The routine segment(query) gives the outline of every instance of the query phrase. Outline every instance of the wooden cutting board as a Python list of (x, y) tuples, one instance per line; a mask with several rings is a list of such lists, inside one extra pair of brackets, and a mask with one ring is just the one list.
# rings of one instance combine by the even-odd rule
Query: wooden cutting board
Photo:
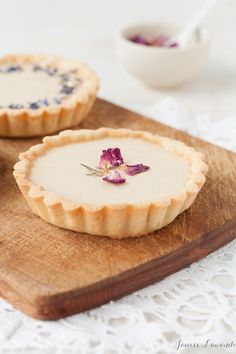
[(210, 167), (207, 181), (193, 206), (181, 215), (170, 225), (150, 235), (136, 239), (116, 240), (67, 231), (48, 224), (32, 213), (23, 198), (12, 176), (12, 166), (17, 161), (18, 153), (37, 143), (42, 139), (0, 139), (0, 295), (28, 315), (41, 319), (55, 319), (92, 308), (118, 298), (157, 281), (203, 257), (235, 238), (236, 230), (236, 154), (223, 149), (151, 120), (102, 100), (98, 99), (92, 112), (80, 127), (87, 128), (97, 128), (103, 126), (115, 128), (121, 127), (144, 130), (181, 140), (204, 152)]

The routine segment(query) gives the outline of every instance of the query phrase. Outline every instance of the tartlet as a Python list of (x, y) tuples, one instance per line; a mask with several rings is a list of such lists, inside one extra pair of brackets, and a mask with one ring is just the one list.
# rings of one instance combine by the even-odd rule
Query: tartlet
[(96, 130), (90, 130), (64, 131), (55, 136), (45, 137), (42, 144), (36, 145), (20, 155), (20, 160), (15, 166), (14, 176), (19, 187), (33, 212), (48, 222), (57, 226), (75, 231), (114, 238), (136, 237), (147, 234), (161, 228), (170, 223), (182, 212), (191, 206), (204, 183), (207, 169), (203, 154), (181, 142), (142, 131), (134, 131), (126, 129), (101, 128)]
[(51, 56), (21, 55), (8, 55), (0, 59), (0, 136), (15, 137), (25, 137), (47, 135), (76, 125), (86, 117), (93, 105), (99, 85), (97, 74), (86, 65), (76, 60), (69, 60), (58, 57)]

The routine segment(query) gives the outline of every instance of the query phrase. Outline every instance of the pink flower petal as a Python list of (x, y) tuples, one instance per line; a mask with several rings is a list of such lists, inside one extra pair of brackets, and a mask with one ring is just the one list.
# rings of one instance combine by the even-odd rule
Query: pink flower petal
[(139, 34), (135, 35), (134, 35), (129, 38), (129, 40), (137, 44), (140, 44), (149, 46), (150, 44), (148, 40), (144, 37), (141, 35), (137, 35)]
[(150, 167), (142, 164), (137, 164), (135, 165), (126, 165), (126, 173), (131, 176), (133, 176), (133, 175), (147, 171)]
[(159, 35), (153, 38), (149, 39), (144, 37), (144, 36), (137, 34), (130, 37), (129, 40), (137, 44), (139, 44), (149, 46), (163, 47), (170, 48), (178, 47), (178, 43), (170, 39), (172, 38), (166, 35)]
[(177, 42), (172, 41), (172, 43), (171, 41), (168, 45), (169, 48), (177, 48), (179, 46)]
[(124, 163), (123, 158), (121, 154), (121, 152), (119, 148), (108, 148), (107, 150), (103, 150), (102, 153), (101, 158), (100, 156), (99, 168), (112, 167), (120, 166), (120, 165)]
[(164, 47), (170, 38), (171, 37), (169, 37), (165, 35), (160, 35), (156, 37), (152, 40), (152, 45), (160, 47)]
[(126, 179), (124, 179), (118, 171), (114, 170), (113, 170), (103, 178), (104, 181), (116, 184), (123, 183), (127, 182), (126, 181)]

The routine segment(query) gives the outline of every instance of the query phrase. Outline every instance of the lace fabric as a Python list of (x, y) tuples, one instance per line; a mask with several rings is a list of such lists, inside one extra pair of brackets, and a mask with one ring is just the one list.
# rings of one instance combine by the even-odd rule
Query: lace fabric
[[(22, 349), (22, 353), (42, 353), (73, 354), (86, 353), (123, 354), (134, 353), (167, 354), (179, 352), (186, 352), (186, 347), (182, 346), (178, 349), (178, 343), (198, 343), (202, 345), (207, 344), (225, 344), (234, 342), (235, 346), (228, 348), (236, 351), (236, 240), (203, 259), (161, 281), (114, 302), (93, 310), (57, 321), (49, 322), (38, 321), (30, 318), (16, 310), (4, 300), (0, 300), (0, 353)], [(206, 116), (197, 116), (188, 112), (178, 103), (172, 99), (168, 98), (151, 108), (148, 114), (164, 123), (178, 128), (232, 150), (236, 150), (236, 120), (230, 117), (220, 121), (215, 121)]]

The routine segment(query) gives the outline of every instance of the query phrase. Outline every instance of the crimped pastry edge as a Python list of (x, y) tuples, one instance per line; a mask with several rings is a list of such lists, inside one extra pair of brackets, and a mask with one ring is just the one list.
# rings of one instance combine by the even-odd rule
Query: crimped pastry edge
[(52, 65), (56, 67), (67, 69), (74, 68), (79, 68), (80, 75), (84, 81), (81, 87), (77, 92), (70, 96), (58, 106), (54, 105), (46, 107), (42, 107), (36, 110), (24, 108), (22, 109), (0, 109), (0, 136), (5, 137), (24, 137), (39, 136), (51, 134), (79, 124), (89, 113), (94, 103), (99, 86), (99, 81), (96, 73), (85, 64), (75, 60), (68, 60), (58, 56), (36, 55), (6, 55), (0, 59), (0, 65), (15, 64), (31, 64)]
[[(119, 129), (102, 128), (95, 130), (79, 130), (75, 131), (69, 130), (64, 131), (55, 136), (47, 137), (43, 138), (43, 143), (33, 146), (27, 151), (19, 155), (20, 161), (15, 164), (13, 174), (20, 189), (33, 212), (46, 221), (60, 227), (80, 232), (120, 239), (128, 237), (136, 237), (144, 235), (159, 229), (170, 223), (182, 212), (191, 206), (205, 181), (205, 175), (208, 169), (207, 165), (204, 161), (204, 155), (201, 153), (179, 141), (142, 131), (135, 131), (127, 129)], [(127, 137), (144, 139), (150, 142), (155, 143), (164, 148), (175, 153), (186, 160), (190, 167), (190, 175), (187, 182), (180, 192), (172, 197), (154, 202), (150, 202), (137, 204), (120, 204), (95, 206), (90, 204), (82, 204), (67, 200), (56, 194), (44, 190), (43, 188), (29, 180), (28, 176), (34, 159), (43, 154), (53, 147), (60, 146), (76, 142), (100, 139), (106, 137), (118, 137), (123, 138)]]

